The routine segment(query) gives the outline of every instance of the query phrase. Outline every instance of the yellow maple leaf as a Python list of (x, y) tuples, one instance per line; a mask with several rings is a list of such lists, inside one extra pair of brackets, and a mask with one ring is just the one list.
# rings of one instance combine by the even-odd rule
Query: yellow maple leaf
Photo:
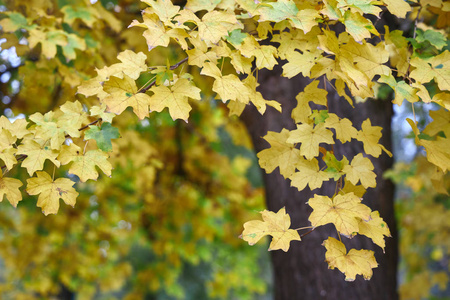
[(46, 215), (51, 214), (56, 214), (59, 209), (59, 199), (62, 199), (68, 205), (74, 206), (75, 205), (78, 194), (72, 186), (76, 183), (66, 178), (59, 178), (54, 181), (47, 172), (40, 171), (36, 173), (37, 177), (27, 179), (27, 186), (26, 191), (31, 195), (39, 195), (38, 199), (37, 206), (42, 208), (42, 212)]
[(366, 119), (362, 124), (362, 130), (358, 131), (357, 140), (363, 142), (364, 150), (367, 154), (377, 157), (381, 154), (382, 150), (392, 157), (392, 155), (383, 145), (377, 144), (382, 135), (381, 133), (382, 127), (378, 126), (372, 126), (370, 119)]
[(212, 63), (206, 62), (201, 72), (202, 75), (206, 75), (215, 78), (212, 90), (216, 92), (219, 96), (223, 102), (230, 100), (238, 101), (245, 104), (249, 103), (249, 98), (250, 94), (247, 87), (245, 85), (236, 75), (232, 74), (227, 75), (223, 76), (218, 67)]
[(215, 10), (207, 13), (203, 16), (201, 22), (197, 22), (199, 35), (201, 39), (210, 42), (214, 44), (218, 42), (221, 38), (227, 36), (229, 32), (235, 29), (239, 28), (243, 28), (243, 25), (237, 21), (236, 16), (234, 13), (222, 11), (215, 11)]
[(60, 162), (55, 159), (58, 155), (58, 151), (52, 149), (43, 142), (40, 144), (34, 140), (24, 140), (17, 150), (17, 154), (23, 154), (28, 156), (22, 161), (22, 167), (26, 168), (31, 177), (34, 173), (34, 172), (38, 170), (42, 170), (44, 165), (45, 160), (50, 160), (56, 167), (60, 167)]
[(97, 180), (99, 174), (96, 169), (96, 166), (100, 168), (107, 176), (111, 176), (112, 166), (108, 160), (108, 154), (100, 150), (91, 150), (82, 155), (81, 150), (76, 144), (72, 144), (69, 146), (63, 146), (59, 155), (58, 160), (64, 165), (72, 163), (69, 169), (69, 173), (76, 175), (80, 178), (80, 181), (84, 182), (88, 180), (88, 179)]
[(154, 93), (150, 99), (150, 110), (160, 112), (167, 107), (173, 120), (180, 119), (187, 121), (189, 113), (192, 108), (189, 104), (188, 98), (199, 100), (201, 99), (200, 94), (200, 89), (187, 79), (185, 78), (181, 78), (176, 81), (175, 84), (169, 87), (161, 85), (161, 86), (152, 87), (151, 91)]
[(348, 181), (355, 185), (360, 181), (365, 188), (372, 187), (372, 188), (376, 187), (376, 175), (373, 171), (374, 167), (370, 159), (364, 157), (363, 154), (359, 153), (352, 160), (351, 164), (344, 167), (343, 172), (346, 173), (346, 177)]
[(407, 13), (411, 11), (411, 7), (408, 3), (407, 1), (401, 0), (383, 0), (383, 2), (387, 5), (387, 9), (394, 15), (400, 18), (405, 18)]
[(146, 71), (148, 67), (145, 62), (147, 57), (143, 52), (136, 53), (130, 50), (126, 50), (122, 52), (116, 57), (123, 63), (120, 64), (122, 72), (131, 78), (135, 80), (139, 78), (141, 72)]
[(26, 135), (30, 133), (28, 129), (26, 128), (28, 124), (28, 122), (24, 119), (17, 119), (12, 122), (7, 118), (5, 116), (1, 116), (0, 119), (0, 128), (4, 128), (8, 130), (13, 136), (15, 136), (20, 139), (24, 137)]
[(256, 67), (259, 69), (266, 68), (272, 70), (277, 63), (276, 59), (277, 55), (277, 51), (275, 47), (266, 45), (260, 45), (253, 36), (246, 37), (241, 45), (237, 47), (242, 54), (244, 56), (249, 58), (253, 56), (256, 58)]
[(21, 181), (17, 179), (4, 177), (1, 170), (0, 168), (0, 202), (2, 202), (5, 195), (8, 200), (12, 206), (17, 207), (18, 202), (22, 200), (22, 195), (19, 189), (22, 185), (23, 185)]
[(177, 14), (180, 9), (180, 7), (173, 4), (171, 1), (159, 0), (153, 1), (155, 0), (143, 0), (141, 1), (152, 7), (152, 12), (157, 14), (161, 21), (166, 22), (170, 22), (173, 17)]
[(280, 133), (269, 131), (264, 138), (271, 146), (271, 148), (263, 150), (257, 154), (259, 161), (260, 166), (268, 173), (272, 173), (275, 168), (279, 167), (280, 171), (280, 174), (287, 178), (291, 176), (294, 173), (296, 164), (303, 159), (300, 154), (300, 151), (294, 147), (294, 145), (286, 142), (289, 135), (289, 131), (287, 129), (283, 129)]
[(291, 186), (296, 187), (300, 191), (304, 189), (308, 185), (311, 190), (322, 187), (323, 182), (329, 180), (329, 178), (325, 172), (320, 170), (318, 161), (315, 158), (309, 161), (307, 160), (301, 160), (297, 163), (296, 167), (299, 171), (294, 173), (293, 175), (289, 177), (291, 180)]
[(311, 124), (303, 124), (297, 125), (297, 129), (291, 131), (287, 140), (288, 143), (301, 143), (300, 149), (300, 153), (306, 157), (306, 159), (310, 160), (315, 157), (319, 155), (319, 144), (321, 143), (334, 144), (333, 134), (330, 130), (326, 129), (323, 123), (314, 126)]
[(357, 69), (364, 73), (371, 81), (375, 75), (387, 75), (391, 74), (390, 68), (385, 65), (389, 58), (389, 53), (386, 49), (385, 50), (386, 46), (384, 42), (380, 42), (375, 46), (365, 42), (364, 40), (362, 44), (360, 44), (350, 39), (346, 44), (341, 46), (341, 55), (352, 61), (356, 64)]
[(2, 149), (0, 153), (0, 159), (4, 162), (7, 169), (10, 170), (13, 168), (13, 167), (17, 162), (15, 155), (18, 149), (11, 147), (10, 148)]
[(292, 111), (291, 116), (293, 120), (297, 123), (308, 123), (308, 118), (312, 112), (308, 102), (313, 102), (313, 103), (326, 106), (327, 104), (327, 91), (318, 87), (319, 81), (315, 80), (306, 86), (305, 89), (296, 96), (297, 105)]
[(337, 268), (346, 275), (345, 281), (354, 281), (357, 274), (358, 275), (362, 275), (367, 281), (371, 278), (373, 273), (372, 269), (378, 266), (374, 256), (374, 252), (369, 250), (361, 250), (351, 249), (348, 253), (343, 243), (331, 237), (324, 241), (322, 245), (327, 249), (325, 256), (330, 269)]
[(346, 118), (340, 119), (337, 115), (333, 113), (328, 113), (328, 117), (325, 121), (325, 127), (330, 128), (332, 128), (336, 130), (336, 138), (343, 142), (343, 143), (351, 141), (352, 138), (356, 138), (357, 136), (358, 131), (352, 126), (352, 122), (348, 119)]
[(438, 55), (428, 59), (424, 59), (417, 57), (413, 58), (410, 63), (410, 64), (416, 68), (411, 72), (410, 77), (419, 82), (420, 83), (425, 83), (435, 79), (438, 85), (441, 90), (450, 90), (450, 52), (447, 50), (442, 53)]
[(155, 14), (150, 14), (145, 11), (143, 13), (143, 23), (139, 23), (137, 20), (133, 20), (133, 22), (127, 27), (132, 27), (134, 26), (146, 28), (143, 34), (144, 38), (146, 39), (149, 51), (158, 46), (168, 47), (170, 40), (170, 35), (168, 34), (164, 25), (159, 19), (159, 17)]
[(313, 211), (308, 219), (314, 227), (316, 227), (327, 224), (332, 223), (341, 234), (347, 236), (351, 236), (359, 230), (358, 223), (358, 219), (369, 220), (370, 218), (371, 209), (367, 206), (361, 203), (361, 199), (352, 193), (342, 195), (338, 194), (331, 199), (326, 196), (316, 195), (307, 202), (313, 209)]
[(110, 94), (102, 100), (108, 106), (109, 111), (120, 115), (127, 107), (132, 106), (135, 114), (141, 119), (143, 119), (149, 115), (150, 96), (144, 93), (138, 93), (135, 81), (125, 74), (123, 79), (113, 76), (109, 81), (105, 82), (103, 88), (105, 92)]
[(384, 253), (385, 242), (384, 237), (385, 236), (391, 237), (390, 232), (388, 226), (380, 216), (378, 211), (373, 211), (371, 214), (371, 218), (367, 221), (360, 219), (359, 222), (359, 229), (358, 234), (364, 235), (368, 237), (376, 244), (382, 248)]
[(309, 77), (311, 68), (314, 66), (318, 57), (318, 53), (312, 53), (308, 51), (303, 51), (303, 53), (295, 52), (288, 53), (286, 57), (288, 61), (283, 67), (283, 72), (282, 76), (289, 78), (291, 78), (301, 73), (304, 77)]
[(253, 245), (266, 235), (270, 235), (273, 237), (268, 250), (271, 251), (280, 249), (287, 252), (290, 246), (290, 242), (294, 240), (300, 241), (301, 239), (297, 231), (289, 228), (291, 224), (290, 217), (285, 211), (284, 206), (276, 213), (266, 210), (262, 211), (261, 214), (264, 221), (255, 220), (246, 222), (244, 225), (244, 230), (240, 238), (241, 238), (249, 243), (249, 245)]

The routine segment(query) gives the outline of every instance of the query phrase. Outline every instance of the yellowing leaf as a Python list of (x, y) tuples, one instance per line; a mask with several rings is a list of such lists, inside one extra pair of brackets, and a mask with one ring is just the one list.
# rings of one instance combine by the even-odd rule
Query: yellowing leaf
[(343, 143), (351, 141), (352, 138), (356, 138), (357, 136), (358, 131), (352, 126), (352, 122), (348, 119), (344, 118), (345, 119), (340, 119), (336, 114), (330, 113), (329, 112), (328, 117), (325, 121), (325, 127), (330, 128), (332, 128), (336, 130), (336, 138), (343, 142)]
[(68, 205), (74, 206), (75, 205), (78, 194), (72, 186), (76, 183), (66, 178), (59, 178), (53, 181), (49, 174), (40, 171), (36, 173), (37, 177), (27, 179), (27, 187), (26, 191), (31, 195), (39, 195), (38, 199), (37, 206), (42, 208), (42, 212), (46, 215), (51, 214), (56, 214), (59, 209), (59, 199), (61, 199)]
[(8, 130), (11, 134), (11, 135), (16, 137), (20, 139), (24, 137), (26, 135), (30, 133), (26, 127), (27, 127), (28, 123), (25, 119), (17, 119), (12, 122), (7, 118), (5, 116), (1, 116), (0, 119), (0, 128), (4, 128)]
[(1, 168), (0, 171), (0, 202), (2, 202), (5, 195), (8, 200), (12, 206), (17, 207), (18, 202), (22, 200), (22, 195), (19, 189), (23, 184), (20, 180), (12, 178), (4, 177), (2, 174)]
[(405, 99), (409, 102), (413, 103), (419, 101), (419, 99), (417, 93), (417, 89), (409, 85), (404, 81), (403, 80), (398, 82), (395, 79), (392, 75), (388, 76), (386, 76), (382, 75), (379, 80), (380, 82), (387, 83), (395, 92), (395, 98), (392, 103), (399, 105), (398, 106), (402, 105), (404, 99)]
[(361, 203), (361, 199), (357, 197), (354, 193), (350, 193), (343, 195), (335, 195), (332, 200), (326, 196), (316, 195), (307, 202), (314, 209), (310, 216), (309, 220), (314, 227), (316, 227), (330, 223), (334, 224), (336, 228), (342, 235), (351, 236), (359, 230), (358, 223), (358, 219), (368, 220), (370, 217), (371, 211), (369, 207)]
[(277, 64), (276, 58), (277, 56), (277, 52), (275, 47), (266, 45), (260, 45), (253, 36), (249, 36), (244, 39), (243, 44), (238, 47), (238, 48), (242, 55), (249, 58), (253, 56), (256, 58), (256, 67), (259, 69), (266, 68), (272, 71), (273, 66)]
[(358, 133), (357, 140), (363, 142), (364, 150), (367, 154), (377, 157), (380, 155), (382, 150), (386, 152), (389, 156), (393, 156), (383, 145), (377, 144), (382, 135), (381, 132), (382, 128), (378, 126), (372, 126), (370, 119), (366, 119), (362, 124), (362, 129)]
[(300, 191), (304, 189), (308, 185), (311, 190), (322, 187), (323, 182), (329, 180), (329, 178), (325, 172), (320, 170), (319, 165), (317, 159), (313, 158), (311, 161), (303, 160), (299, 161), (296, 166), (299, 171), (294, 173), (293, 175), (289, 177), (291, 180), (291, 186), (295, 187)]
[(285, 213), (285, 208), (282, 208), (276, 213), (267, 210), (261, 211), (263, 221), (255, 220), (246, 222), (244, 225), (244, 230), (240, 238), (241, 238), (249, 243), (249, 245), (253, 245), (266, 235), (270, 235), (274, 238), (269, 246), (269, 251), (280, 249), (287, 252), (290, 246), (290, 242), (294, 240), (301, 240), (297, 231), (289, 228), (291, 224), (289, 215)]
[(438, 55), (426, 60), (416, 57), (411, 60), (411, 65), (416, 68), (411, 72), (410, 76), (414, 79), (420, 83), (425, 83), (435, 79), (438, 85), (441, 90), (450, 90), (450, 52), (447, 50), (442, 53)]
[(315, 126), (315, 127), (311, 124), (305, 124), (297, 125), (297, 129), (291, 131), (287, 140), (288, 143), (301, 143), (300, 149), (300, 153), (306, 157), (309, 160), (319, 155), (319, 144), (321, 143), (334, 144), (333, 135), (331, 131), (325, 128), (324, 124), (322, 123)]
[(117, 114), (121, 114), (127, 107), (132, 106), (135, 114), (141, 119), (143, 119), (149, 115), (150, 96), (144, 93), (138, 93), (135, 81), (128, 76), (124, 75), (123, 79), (118, 78), (113, 76), (109, 81), (105, 82), (104, 86), (104, 90), (110, 94), (102, 100), (107, 106), (110, 111)]
[(353, 159), (350, 165), (346, 165), (343, 170), (344, 173), (346, 173), (346, 177), (348, 181), (355, 185), (360, 181), (365, 188), (372, 187), (372, 188), (376, 187), (376, 175), (373, 171), (374, 167), (370, 159), (366, 158), (359, 152)]
[(223, 102), (225, 102), (228, 100), (236, 100), (242, 103), (247, 104), (249, 101), (249, 97), (250, 95), (248, 89), (240, 79), (236, 75), (232, 74), (227, 75), (223, 76), (217, 66), (211, 63), (206, 62), (201, 72), (202, 75), (210, 76), (215, 78), (215, 81), (213, 85), (212, 90), (216, 92), (220, 97)]
[(325, 256), (330, 269), (337, 268), (346, 275), (345, 281), (354, 281), (357, 274), (358, 275), (362, 275), (367, 281), (371, 278), (373, 273), (372, 269), (378, 266), (374, 256), (374, 252), (369, 250), (361, 250), (351, 249), (348, 253), (343, 243), (331, 237), (324, 241), (322, 245), (327, 249)]
[(203, 16), (201, 22), (198, 22), (198, 30), (200, 38), (204, 40), (212, 43), (216, 43), (223, 37), (227, 36), (229, 31), (231, 31), (237, 28), (242, 28), (237, 24), (239, 24), (234, 13), (218, 11), (210, 11)]
[(309, 77), (311, 68), (315, 65), (315, 62), (317, 58), (317, 53), (312, 53), (308, 51), (303, 51), (303, 53), (295, 52), (289, 53), (287, 56), (288, 63), (283, 66), (283, 76), (290, 78), (294, 77), (300, 73), (305, 77)]
[(365, 39), (369, 39), (372, 33), (378, 36), (379, 34), (375, 28), (371, 21), (363, 17), (360, 13), (356, 12), (357, 13), (351, 13), (350, 10), (347, 10), (344, 16), (344, 23), (346, 27), (348, 33), (350, 33), (357, 42), (359, 42)]
[(22, 161), (22, 167), (25, 167), (27, 170), (29, 175), (32, 176), (36, 170), (42, 170), (44, 165), (45, 160), (50, 160), (56, 167), (60, 167), (60, 162), (55, 159), (58, 155), (58, 151), (50, 149), (51, 148), (43, 143), (42, 145), (33, 140), (25, 140), (18, 148), (17, 154), (23, 154), (28, 156)]
[(302, 159), (299, 150), (295, 148), (293, 144), (286, 142), (290, 132), (286, 129), (284, 129), (279, 133), (269, 131), (264, 138), (271, 146), (271, 148), (263, 150), (257, 154), (259, 161), (260, 166), (268, 173), (272, 173), (275, 168), (280, 167), (280, 174), (287, 178), (291, 176), (294, 173), (296, 164)]
[(165, 27), (159, 19), (157, 15), (145, 13), (145, 10), (143, 13), (143, 23), (139, 23), (136, 19), (128, 26), (131, 27), (136, 26), (146, 28), (143, 34), (144, 38), (146, 39), (149, 51), (158, 46), (168, 47), (170, 40), (170, 36), (167, 32)]
[(319, 80), (313, 81), (305, 87), (304, 91), (299, 93), (296, 97), (297, 105), (292, 111), (291, 117), (293, 118), (296, 123), (308, 123), (308, 118), (311, 114), (311, 109), (308, 102), (312, 102), (316, 104), (323, 105), (327, 105), (327, 91), (323, 89), (318, 88)]
[(80, 178), (80, 181), (84, 182), (88, 180), (88, 179), (97, 180), (99, 174), (96, 169), (96, 166), (100, 168), (107, 176), (111, 176), (112, 167), (108, 159), (108, 155), (104, 152), (100, 150), (91, 150), (82, 155), (80, 147), (79, 147), (72, 143), (70, 146), (63, 146), (60, 154), (57, 159), (64, 165), (72, 163), (68, 173), (76, 175)]
[(408, 3), (407, 1), (401, 0), (383, 0), (383, 2), (387, 4), (387, 9), (394, 15), (400, 18), (404, 18), (406, 17), (406, 13), (411, 11), (411, 7)]
[(376, 244), (382, 248), (384, 253), (385, 242), (384, 237), (385, 236), (391, 237), (390, 232), (388, 226), (380, 216), (378, 211), (374, 211), (371, 213), (371, 217), (369, 221), (359, 220), (359, 229), (358, 233), (366, 236), (370, 238)]
[(121, 61), (121, 71), (125, 74), (131, 78), (135, 80), (139, 78), (141, 72), (146, 71), (148, 67), (145, 62), (147, 57), (144, 53), (140, 52), (136, 54), (136, 53), (130, 50), (126, 50), (122, 52), (116, 57)]
[(160, 112), (167, 107), (173, 120), (179, 119), (188, 120), (190, 110), (192, 109), (188, 102), (188, 98), (200, 100), (200, 89), (193, 85), (188, 79), (183, 78), (178, 80), (177, 80), (175, 84), (169, 87), (163, 86), (152, 87), (151, 91), (154, 93), (150, 100), (150, 110)]

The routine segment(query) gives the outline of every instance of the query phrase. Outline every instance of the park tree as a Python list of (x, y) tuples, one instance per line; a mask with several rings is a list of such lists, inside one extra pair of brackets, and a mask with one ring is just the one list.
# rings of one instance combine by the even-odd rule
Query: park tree
[[(245, 244), (238, 236), (252, 246), (269, 234), (274, 276), (275, 299), (397, 299), (397, 229), (394, 213), (394, 185), (389, 179), (409, 187), (408, 197), (416, 199), (399, 208), (410, 218), (402, 219), (407, 238), (400, 247), (406, 258), (412, 261), (410, 283), (400, 290), (404, 298), (427, 298), (434, 285), (445, 291), (448, 271), (417, 262), (420, 256), (430, 252), (437, 262), (445, 261), (450, 253), (446, 172), (450, 165), (449, 119), (450, 57), (448, 39), (449, 1), (360, 0), (200, 1), (167, 1), (3, 0), (1, 4), (2, 55), (2, 99), (4, 115), (0, 120), (2, 174), (0, 181), (0, 201), (7, 198), (1, 209), (2, 234), (0, 252), (6, 266), (1, 291), (5, 298), (17, 299), (114, 297), (129, 299), (186, 298), (188, 288), (194, 300), (203, 298), (246, 299), (266, 292), (260, 274), (259, 251)], [(383, 172), (392, 167), (391, 132), (392, 105), (403, 106), (410, 108), (412, 116), (403, 121), (409, 126), (408, 138), (416, 143), (415, 163), (397, 165), (383, 177)], [(206, 287), (192, 291), (192, 274), (206, 274)], [(264, 173), (262, 181), (255, 170), (256, 160)]]

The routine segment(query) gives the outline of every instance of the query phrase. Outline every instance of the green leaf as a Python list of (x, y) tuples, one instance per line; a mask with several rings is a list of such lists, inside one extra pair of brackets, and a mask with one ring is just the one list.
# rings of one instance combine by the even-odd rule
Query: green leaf
[(91, 126), (85, 133), (85, 139), (87, 140), (92, 139), (96, 140), (98, 148), (103, 151), (108, 152), (112, 150), (112, 146), (111, 139), (116, 139), (120, 137), (118, 129), (114, 127), (109, 123), (106, 122), (102, 124), (101, 129), (97, 126)]

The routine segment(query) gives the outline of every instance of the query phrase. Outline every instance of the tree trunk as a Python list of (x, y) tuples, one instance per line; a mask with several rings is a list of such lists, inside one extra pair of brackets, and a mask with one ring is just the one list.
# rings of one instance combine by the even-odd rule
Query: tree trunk
[[(301, 242), (292, 242), (288, 253), (279, 250), (271, 252), (274, 274), (274, 295), (276, 300), (292, 299), (331, 299), (335, 300), (362, 299), (398, 299), (396, 288), (397, 255), (397, 236), (393, 205), (394, 187), (391, 182), (382, 178), (382, 172), (392, 166), (392, 159), (385, 154), (372, 160), (377, 176), (377, 189), (369, 189), (364, 197), (363, 203), (367, 204), (374, 210), (378, 210), (390, 229), (392, 237), (386, 239), (386, 253), (364, 236), (359, 235), (350, 240), (343, 236), (343, 241), (347, 248), (370, 249), (375, 251), (375, 256), (379, 265), (374, 271), (371, 281), (365, 281), (359, 274), (354, 282), (346, 282), (342, 273), (337, 270), (329, 270), (325, 258), (325, 248), (321, 245), (328, 235), (337, 236), (335, 228), (331, 225), (322, 226), (304, 237)], [(273, 71), (260, 71), (259, 75), (260, 91), (266, 99), (275, 99), (281, 103), (283, 110), (282, 115), (270, 107), (262, 117), (254, 107), (247, 107), (242, 116), (254, 143), (255, 150), (258, 152), (270, 146), (261, 138), (269, 131), (280, 132), (282, 128), (294, 129), (295, 125), (290, 116), (292, 110), (297, 104), (295, 97), (309, 83), (308, 79), (298, 76), (290, 80), (281, 77), (281, 69)], [(277, 211), (284, 206), (291, 217), (291, 228), (309, 226), (308, 217), (312, 210), (306, 203), (313, 194), (310, 190), (299, 191), (290, 185), (290, 180), (285, 180), (277, 169), (270, 174), (263, 174), (266, 191), (266, 202), (269, 210)], [(348, 117), (358, 129), (365, 118), (370, 118), (373, 125), (381, 126), (383, 135), (380, 141), (387, 149), (391, 148), (390, 124), (392, 113), (392, 104), (388, 101), (375, 100), (356, 105), (353, 110), (346, 100), (342, 99), (330, 88), (328, 92), (329, 110), (341, 117)], [(351, 161), (354, 155), (363, 151), (362, 143), (354, 141), (343, 145), (338, 142), (334, 147), (335, 156), (339, 159), (344, 155)], [(313, 192), (330, 196), (334, 193), (335, 184), (330, 182)]]

